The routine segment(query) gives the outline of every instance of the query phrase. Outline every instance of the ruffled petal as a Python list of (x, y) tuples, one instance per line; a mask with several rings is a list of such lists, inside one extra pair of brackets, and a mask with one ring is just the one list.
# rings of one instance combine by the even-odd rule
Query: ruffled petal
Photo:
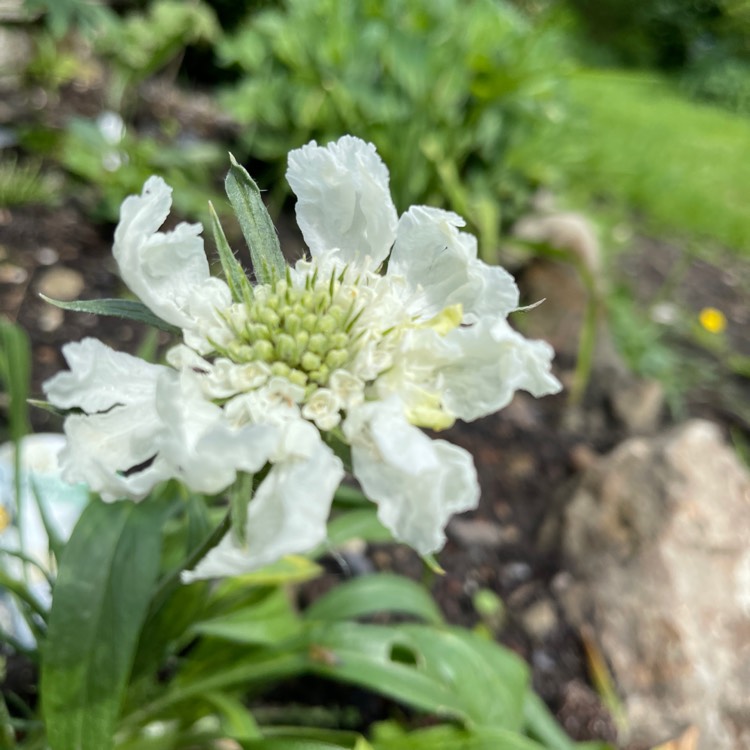
[(104, 501), (109, 502), (121, 499), (142, 500), (156, 484), (172, 476), (167, 462), (157, 455), (156, 446), (164, 428), (163, 424), (156, 416), (155, 403), (143, 402), (135, 405), (115, 407), (107, 412), (88, 416), (72, 415), (65, 420), (64, 427), (67, 442), (60, 454), (62, 477), (70, 483), (85, 482), (92, 491), (99, 493)]
[(397, 212), (390, 196), (388, 171), (372, 145), (352, 136), (345, 136), (325, 147), (319, 147), (315, 141), (289, 153), (287, 179), (298, 199), (296, 206), (297, 221), (313, 257), (322, 256), (336, 248), (340, 249), (339, 257), (343, 263), (361, 263), (369, 258), (368, 267), (374, 269), (386, 258), (395, 238), (397, 222)]
[(53, 405), (66, 409), (79, 408), (88, 413), (69, 415), (64, 425), (68, 443), (60, 456), (63, 477), (70, 482), (84, 482), (107, 501), (123, 498), (142, 499), (157, 483), (170, 475), (168, 464), (157, 455), (159, 442), (166, 428), (157, 411), (156, 396), (157, 384), (160, 378), (171, 373), (169, 368), (151, 364), (126, 354), (114, 351), (94, 338), (64, 345), (63, 353), (70, 367), (69, 371), (57, 374), (43, 385), (44, 392)]
[(68, 343), (62, 347), (62, 352), (71, 370), (58, 373), (43, 384), (43, 391), (53, 405), (62, 409), (80, 408), (89, 413), (105, 411), (116, 405), (152, 401), (158, 376), (169, 368), (148, 363), (130, 355), (115, 351), (94, 338), (86, 338), (79, 342)]
[(160, 458), (167, 462), (172, 476), (179, 479), (195, 491), (211, 494), (221, 492), (234, 482), (238, 471), (252, 473), (262, 468), (275, 448), (278, 437), (275, 428), (265, 425), (250, 425), (243, 428), (232, 428), (227, 424), (221, 408), (205, 398), (199, 377), (188, 370), (181, 373), (169, 372), (160, 377), (157, 388), (157, 409), (165, 427), (158, 446)]
[(305, 455), (289, 454), (287, 458), (275, 464), (256, 492), (248, 508), (245, 543), (241, 545), (231, 530), (193, 571), (183, 572), (182, 581), (187, 582), (199, 579), (242, 574), (271, 563), (286, 555), (302, 553), (310, 550), (326, 539), (328, 517), (333, 496), (344, 475), (342, 463), (321, 440), (317, 432), (311, 425), (298, 422), (287, 446), (294, 451), (304, 450)]
[(477, 243), (473, 236), (459, 230), (466, 222), (454, 212), (423, 206), (413, 206), (399, 220), (396, 241), (388, 264), (388, 274), (404, 276), (414, 296), (411, 305), (413, 313), (422, 319), (431, 318), (450, 305), (461, 304), (466, 320), (475, 320), (483, 315), (504, 316), (518, 306), (518, 289), (512, 276), (500, 267), (487, 265), (477, 258)]
[(471, 455), (462, 449), (444, 441), (433, 440), (407, 422), (396, 398), (383, 402), (370, 402), (352, 411), (343, 429), (351, 443), (354, 473), (366, 495), (378, 504), (378, 517), (397, 539), (408, 544), (424, 555), (440, 550), (445, 541), (444, 528), (452, 514), (477, 507), (480, 491)]
[(503, 319), (492, 321), (485, 318), (473, 326), (456, 329), (446, 335), (446, 344), (455, 346), (459, 354), (452, 363), (441, 369), (444, 380), (444, 404), (458, 417), (467, 421), (498, 411), (510, 402), (516, 390), (524, 389), (536, 397), (560, 392), (562, 385), (551, 373), (551, 361), (554, 355), (552, 347), (544, 341), (527, 339), (515, 330)]
[(222, 286), (221, 297), (229, 303), (231, 296), (223, 281), (211, 278), (207, 259), (204, 250), (200, 224), (181, 223), (172, 231), (166, 233), (157, 231), (167, 217), (171, 206), (171, 189), (160, 177), (152, 177), (147, 180), (140, 196), (129, 196), (122, 204), (120, 218), (115, 234), (113, 252), (124, 282), (155, 315), (168, 322), (186, 329), (192, 329), (197, 321), (190, 307), (208, 295), (215, 296), (217, 284)]

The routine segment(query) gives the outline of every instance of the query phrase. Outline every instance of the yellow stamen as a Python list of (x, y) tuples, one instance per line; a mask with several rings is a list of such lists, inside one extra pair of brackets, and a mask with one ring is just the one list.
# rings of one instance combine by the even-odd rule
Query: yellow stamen
[(447, 307), (424, 324), (427, 327), (433, 328), (439, 335), (444, 335), (456, 328), (461, 324), (463, 317), (463, 309), (461, 304), (459, 303)]

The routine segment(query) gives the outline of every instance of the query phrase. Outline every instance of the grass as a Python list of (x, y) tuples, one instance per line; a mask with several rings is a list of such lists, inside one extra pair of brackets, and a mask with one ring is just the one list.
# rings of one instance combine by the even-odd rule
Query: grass
[(38, 163), (21, 163), (15, 155), (0, 160), (0, 208), (6, 208), (31, 204), (52, 205), (58, 203), (61, 195), (58, 181), (43, 172)]
[(564, 168), (575, 191), (583, 197), (603, 196), (635, 208), (658, 230), (690, 234), (736, 248), (742, 255), (750, 256), (750, 142), (750, 118), (685, 99), (666, 81), (652, 75), (611, 72), (581, 72), (570, 80), (570, 92), (575, 112), (557, 131), (555, 144), (550, 144), (566, 163)]

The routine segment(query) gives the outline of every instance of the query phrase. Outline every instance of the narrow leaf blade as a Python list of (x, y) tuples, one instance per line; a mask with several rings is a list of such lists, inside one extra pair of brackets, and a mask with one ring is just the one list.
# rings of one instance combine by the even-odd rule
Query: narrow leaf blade
[(252, 296), (250, 284), (241, 265), (237, 260), (228, 242), (213, 204), (209, 200), (209, 210), (214, 240), (225, 277), (235, 302), (243, 302), (249, 291)]
[(252, 264), (256, 277), (260, 283), (271, 283), (276, 279), (284, 278), (286, 266), (280, 247), (276, 230), (261, 197), (259, 188), (244, 168), (230, 154), (231, 166), (225, 181), (226, 193), (237, 215), (243, 235), (250, 251)]
[(409, 579), (399, 576), (387, 574), (376, 574), (355, 578), (334, 588), (324, 596), (316, 601), (305, 613), (307, 620), (340, 620), (351, 619), (380, 612), (397, 612), (414, 616), (431, 623), (442, 624), (442, 617), (434, 601), (426, 589)]
[(85, 509), (62, 555), (49, 621), (48, 636), (42, 658), (41, 694), (50, 747), (54, 750), (105, 750), (111, 748), (120, 706), (142, 625), (159, 568), (163, 506), (159, 504), (122, 502), (109, 505), (95, 500)]
[(142, 302), (135, 300), (107, 299), (93, 300), (82, 300), (66, 301), (56, 300), (40, 294), (45, 301), (61, 309), (77, 312), (81, 312), (127, 319), (146, 324), (173, 334), (179, 333), (179, 329), (154, 315)]

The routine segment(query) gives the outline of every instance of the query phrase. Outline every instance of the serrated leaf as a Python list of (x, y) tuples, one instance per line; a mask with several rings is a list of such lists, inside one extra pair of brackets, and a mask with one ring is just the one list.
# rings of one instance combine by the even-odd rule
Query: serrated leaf
[(443, 620), (442, 615), (428, 591), (420, 585), (409, 579), (399, 576), (384, 573), (358, 577), (337, 586), (315, 602), (305, 613), (306, 620), (346, 620), (382, 612), (397, 612), (414, 616), (431, 623), (441, 624)]
[(276, 280), (284, 278), (286, 266), (281, 250), (276, 230), (261, 197), (259, 188), (244, 168), (230, 154), (231, 166), (225, 181), (226, 192), (237, 216), (244, 237), (250, 251), (252, 264), (257, 280), (261, 283), (272, 283)]
[(48, 633), (42, 657), (41, 676), (41, 700), (51, 750), (106, 750), (112, 747), (116, 724), (138, 639), (159, 569), (163, 504), (144, 502), (139, 504), (123, 501), (111, 505), (95, 500), (84, 511), (62, 555), (50, 613)]
[(233, 298), (235, 302), (241, 302), (252, 297), (252, 288), (241, 265), (237, 260), (228, 242), (213, 205), (209, 200), (209, 210), (214, 240), (225, 277)]
[(178, 334), (180, 329), (155, 316), (142, 302), (135, 300), (107, 299), (97, 300), (82, 300), (66, 301), (56, 300), (40, 294), (41, 299), (63, 310), (123, 318), (146, 324), (173, 334)]

